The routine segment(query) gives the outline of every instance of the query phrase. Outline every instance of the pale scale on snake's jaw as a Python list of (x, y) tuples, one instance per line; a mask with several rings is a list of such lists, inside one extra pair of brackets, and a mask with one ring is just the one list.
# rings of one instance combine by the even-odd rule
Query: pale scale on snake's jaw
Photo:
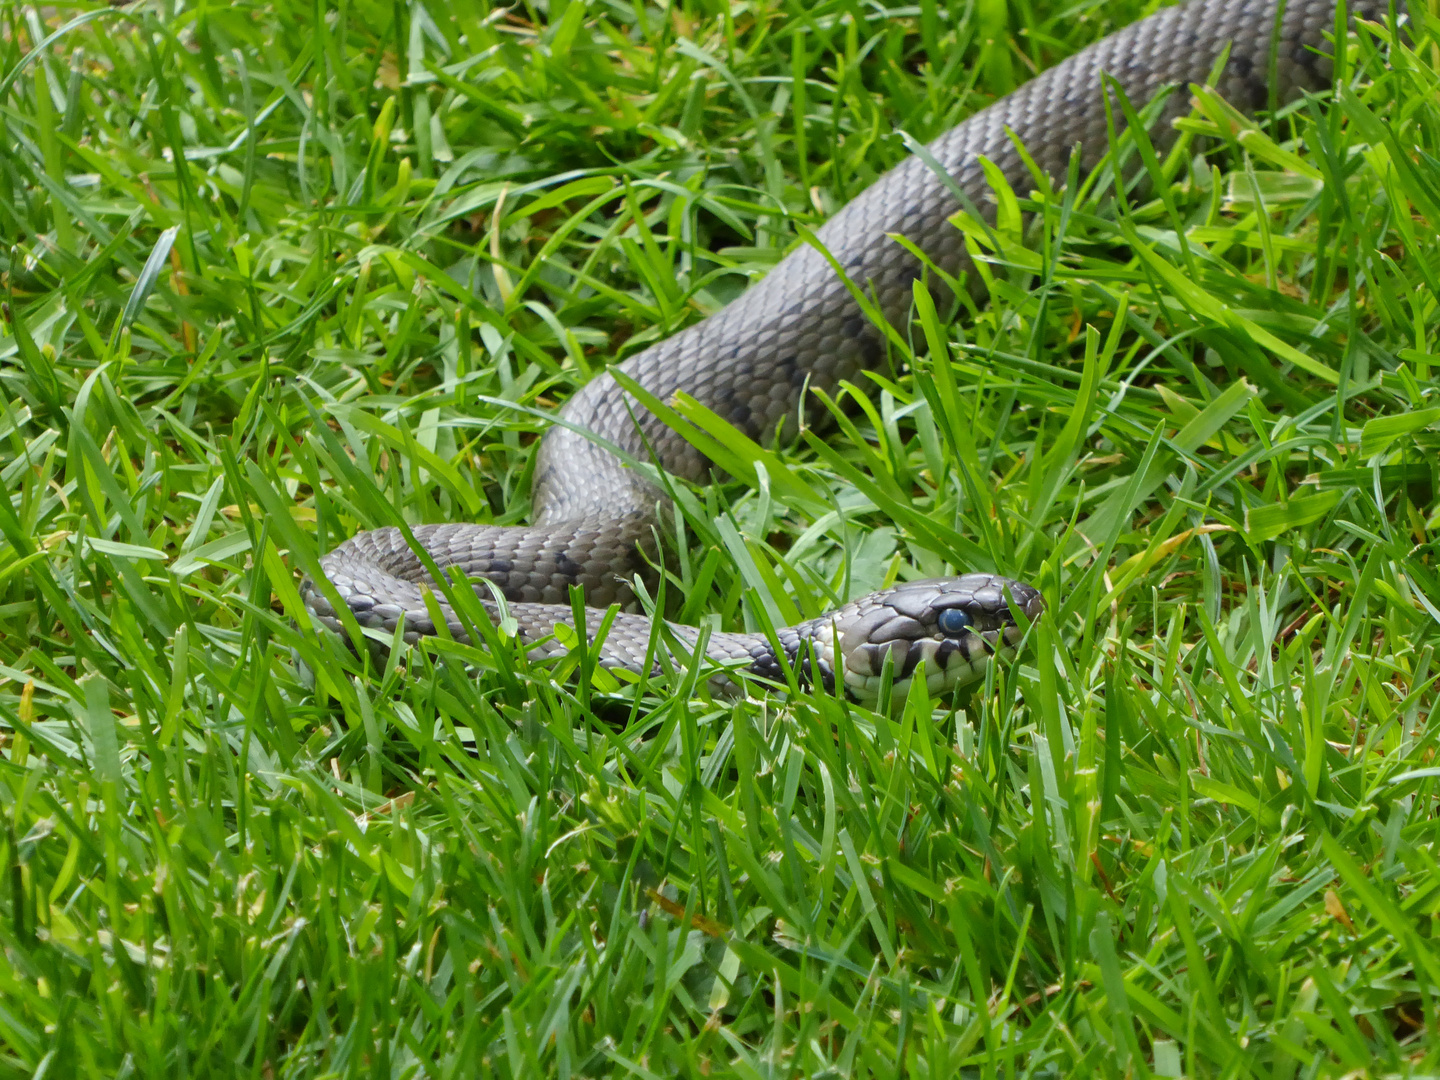
[[(1102, 73), (1109, 74), (1137, 107), (1173, 85), (1150, 134), (1160, 149), (1174, 141), (1173, 119), (1189, 108), (1186, 84), (1206, 82), (1218, 58), (1230, 51), (1216, 88), (1230, 103), (1250, 111), (1331, 84), (1328, 34), (1335, 28), (1332, 0), (1193, 0), (1155, 13), (1056, 65), (929, 144), (932, 158), (981, 209), (994, 206), (982, 156), (1022, 195), (1034, 187), (1030, 163), (1061, 180), (1078, 143), (1083, 168), (1092, 168), (1109, 146)], [(607, 372), (573, 393), (539, 448), (533, 490), (534, 521), (527, 528), (454, 523), (416, 526), (412, 534), (439, 567), (493, 580), (506, 598), (524, 639), (542, 654), (561, 649), (549, 636), (557, 622), (570, 619), (569, 589), (579, 585), (593, 608), (628, 602), (633, 574), (646, 572), (663, 496), (583, 430), (688, 482), (703, 480), (710, 464), (687, 441), (642, 407)], [(793, 428), (806, 385), (833, 395), (838, 385), (886, 362), (884, 344), (824, 255), (803, 244), (723, 310), (624, 361), (619, 368), (661, 401), (683, 390), (757, 441), (766, 442), (778, 428)], [(1002, 596), (1007, 591), (1029, 619), (1040, 611), (1038, 593), (1017, 581), (971, 576), (905, 584), (779, 633), (787, 654), (808, 642), (832, 675), (844, 656), (843, 683), (856, 696), (874, 694), (888, 653), (898, 685), (925, 659), (926, 678), (939, 688), (978, 678), (990, 653), (1012, 649), (1019, 636)], [(950, 275), (966, 269), (963, 236), (948, 220), (959, 207), (949, 187), (916, 155), (885, 174), (820, 229), (816, 238), (894, 326), (908, 321), (920, 265), (890, 235), (905, 235)], [(423, 599), (429, 572), (396, 528), (358, 533), (320, 560), (327, 582), (304, 581), (301, 595), (324, 626), (340, 629), (333, 604), (347, 605), (363, 627), (391, 631), (403, 616), (407, 641), (436, 631)], [(617, 618), (601, 652), (603, 664), (639, 669), (650, 637), (650, 620), (628, 613)], [(779, 663), (762, 635), (717, 633), (706, 648), (717, 661), (744, 661), (761, 674), (778, 675)], [(1389, 6), (1376, 0), (1356, 0), (1348, 5), (1350, 17), (1382, 18)], [(681, 644), (695, 644), (695, 627), (671, 627)], [(442, 602), (440, 614), (455, 630), (462, 625)], [(967, 623), (943, 613), (946, 605), (966, 612)], [(592, 611), (586, 625), (599, 626), (604, 613)]]

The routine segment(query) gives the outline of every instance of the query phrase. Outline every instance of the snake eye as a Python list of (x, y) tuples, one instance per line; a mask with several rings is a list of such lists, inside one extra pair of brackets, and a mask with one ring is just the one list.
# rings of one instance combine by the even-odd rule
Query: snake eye
[(963, 633), (971, 625), (971, 619), (964, 611), (958, 608), (948, 608), (941, 611), (938, 616), (937, 623), (939, 630), (945, 635), (955, 637)]

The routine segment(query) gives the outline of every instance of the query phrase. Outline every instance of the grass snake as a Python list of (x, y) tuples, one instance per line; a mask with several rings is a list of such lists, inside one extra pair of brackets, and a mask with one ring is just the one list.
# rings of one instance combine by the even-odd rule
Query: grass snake
[[(566, 651), (553, 627), (573, 622), (568, 590), (583, 586), (592, 635), (609, 605), (630, 603), (633, 574), (647, 572), (666, 505), (664, 494), (602, 444), (610, 444), (685, 481), (701, 481), (710, 464), (691, 444), (645, 409), (608, 372), (593, 379), (567, 401), (539, 446), (529, 527), (453, 523), (416, 526), (412, 535), (440, 571), (488, 579), (502, 592), (524, 642), (540, 656)], [(1051, 68), (929, 144), (930, 155), (974, 204), (985, 207), (991, 190), (979, 159), (991, 160), (1011, 185), (1027, 191), (1033, 178), (1010, 132), (1043, 171), (1062, 179), (1077, 143), (1083, 168), (1092, 168), (1109, 145), (1101, 74), (1109, 74), (1138, 106), (1168, 87), (1204, 82), (1226, 49), (1230, 52), (1217, 89), (1234, 105), (1252, 111), (1331, 84), (1332, 68), (1326, 36), (1336, 25), (1333, 0), (1195, 0), (1156, 12)], [(884, 342), (819, 249), (801, 245), (744, 294), (713, 315), (626, 360), (619, 369), (661, 401), (683, 390), (755, 440), (795, 430), (806, 387), (833, 393), (840, 383), (885, 364)], [(812, 656), (827, 688), (838, 681), (859, 698), (874, 696), (888, 655), (896, 688), (903, 691), (921, 660), (932, 692), (981, 677), (989, 655), (1011, 652), (1043, 606), (1036, 588), (993, 574), (969, 574), (954, 578), (902, 583), (777, 633), (779, 647), (807, 678)], [(964, 269), (963, 235), (946, 220), (960, 207), (949, 185), (920, 156), (912, 156), (879, 179), (818, 230), (817, 238), (850, 279), (872, 296), (886, 319), (899, 325), (908, 318), (921, 265), (889, 234), (904, 234), (951, 275)], [(391, 636), (402, 619), (407, 642), (437, 632), (425, 594), (454, 637), (466, 636), (463, 621), (433, 586), (430, 570), (397, 528), (379, 528), (352, 536), (320, 560), (328, 584), (306, 579), (301, 591), (309, 611), (331, 630), (343, 631), (336, 605), (345, 604), (361, 626)], [(765, 634), (716, 632), (708, 638), (707, 655), (777, 680), (782, 673), (775, 649)], [(653, 630), (649, 617), (616, 614), (597, 657), (605, 666), (642, 670)], [(1174, 118), (1189, 107), (1185, 93), (1170, 94), (1156, 120), (1154, 139), (1164, 146)], [(671, 624), (669, 645), (694, 650), (699, 630)], [(1349, 6), (1350, 13), (1376, 16), (1384, 10), (1372, 1)], [(492, 620), (499, 613), (487, 587), (475, 589)]]

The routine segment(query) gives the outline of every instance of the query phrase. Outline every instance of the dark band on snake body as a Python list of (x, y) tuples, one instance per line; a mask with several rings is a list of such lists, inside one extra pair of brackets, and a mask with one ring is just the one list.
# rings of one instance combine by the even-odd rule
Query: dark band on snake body
[[(1108, 146), (1101, 73), (1111, 75), (1135, 104), (1151, 100), (1166, 86), (1204, 82), (1225, 48), (1231, 51), (1217, 90), (1235, 105), (1252, 110), (1331, 83), (1326, 35), (1334, 26), (1334, 0), (1286, 0), (1278, 21), (1276, 0), (1191, 0), (1119, 31), (1047, 71), (937, 139), (928, 149), (975, 205), (985, 206), (990, 191), (979, 158), (991, 160), (1012, 186), (1028, 191), (1029, 169), (1010, 138), (1012, 130), (1041, 169), (1061, 179), (1077, 143), (1084, 168), (1093, 167)], [(491, 579), (506, 597), (524, 639), (543, 653), (564, 650), (546, 639), (557, 622), (570, 622), (569, 587), (580, 584), (592, 608), (630, 600), (628, 582), (648, 565), (662, 494), (615, 457), (570, 427), (555, 426), (540, 444), (533, 493), (534, 521), (527, 527), (450, 524), (418, 526), (412, 532), (440, 568)], [(828, 392), (883, 360), (883, 343), (820, 252), (802, 245), (729, 306), (619, 366), (661, 401), (682, 389), (759, 440), (794, 427), (805, 383)], [(973, 576), (906, 584), (847, 605), (824, 618), (780, 631), (781, 644), (793, 663), (807, 647), (853, 691), (864, 696), (878, 685), (887, 655), (898, 686), (925, 660), (927, 680), (940, 689), (979, 676), (989, 653), (1012, 650), (1019, 634), (1016, 608), (1028, 623), (1042, 610), (1037, 591), (1007, 578)], [(947, 186), (916, 156), (888, 172), (819, 230), (817, 238), (893, 324), (908, 318), (918, 263), (887, 235), (903, 233), (952, 275), (964, 269), (962, 235), (946, 221), (958, 208)], [(392, 631), (403, 616), (408, 641), (436, 631), (424, 601), (429, 574), (396, 528), (359, 533), (325, 556), (320, 564), (335, 593), (365, 626)], [(687, 481), (701, 480), (709, 463), (688, 443), (633, 400), (608, 373), (583, 386), (561, 409), (562, 418), (642, 460), (652, 450), (658, 467)], [(651, 635), (649, 619), (621, 614), (602, 647), (602, 663), (639, 670)], [(760, 635), (713, 634), (706, 652), (717, 661), (749, 661), (753, 671), (778, 678), (778, 659)], [(301, 588), (309, 610), (333, 630), (342, 626), (325, 591), (308, 579)], [(1171, 121), (1189, 107), (1185, 93), (1177, 93), (1161, 109), (1153, 137), (1162, 148), (1173, 136)], [(940, 611), (963, 608), (968, 623), (954, 635), (940, 630)], [(1386, 9), (1374, 0), (1349, 4), (1351, 14), (1377, 18)], [(673, 626), (675, 638), (694, 647), (697, 629)], [(439, 612), (453, 631), (464, 629), (443, 602)], [(604, 616), (595, 610), (586, 622), (597, 627)]]

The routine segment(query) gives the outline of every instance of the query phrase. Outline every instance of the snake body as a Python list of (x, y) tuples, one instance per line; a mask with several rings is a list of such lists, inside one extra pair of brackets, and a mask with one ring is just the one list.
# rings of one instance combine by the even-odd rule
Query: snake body
[[(1332, 72), (1325, 35), (1334, 28), (1334, 0), (1195, 0), (1161, 10), (1058, 64), (929, 144), (930, 154), (973, 203), (985, 207), (990, 189), (979, 159), (990, 160), (1012, 186), (1028, 191), (1033, 178), (1009, 131), (1044, 172), (1061, 179), (1077, 142), (1083, 168), (1092, 168), (1109, 145), (1101, 73), (1111, 76), (1136, 105), (1152, 100), (1164, 87), (1204, 82), (1225, 49), (1231, 50), (1217, 89), (1231, 103), (1251, 111), (1330, 84)], [(527, 527), (434, 523), (413, 528), (413, 536), (441, 571), (488, 579), (502, 592), (522, 638), (543, 656), (565, 651), (553, 628), (572, 622), (569, 589), (580, 585), (592, 610), (631, 600), (629, 581), (649, 564), (665, 496), (602, 443), (687, 481), (700, 481), (709, 464), (697, 450), (638, 403), (607, 372), (570, 397), (541, 443), (533, 488), (533, 523)], [(682, 390), (758, 441), (795, 427), (806, 385), (827, 391), (884, 362), (883, 341), (819, 249), (802, 245), (725, 309), (626, 360), (619, 369), (661, 401)], [(872, 695), (889, 655), (896, 687), (903, 688), (922, 659), (931, 690), (942, 690), (982, 675), (987, 656), (1014, 649), (1022, 627), (1043, 610), (1036, 589), (993, 574), (901, 584), (779, 633), (779, 647), (808, 674), (812, 656), (826, 685), (839, 681), (858, 696)], [(961, 233), (946, 222), (959, 206), (949, 186), (915, 155), (885, 174), (818, 231), (817, 240), (893, 324), (908, 318), (920, 265), (889, 233), (907, 236), (944, 270), (957, 274), (965, 264)], [(401, 621), (407, 642), (437, 632), (432, 607), (457, 637), (465, 633), (463, 622), (434, 588), (429, 570), (397, 528), (382, 528), (355, 534), (320, 560), (329, 587), (308, 579), (301, 588), (307, 607), (326, 627), (342, 629), (335, 603), (345, 603), (361, 626), (390, 636)], [(655, 662), (649, 618), (618, 614), (599, 650), (602, 664), (638, 671)], [(705, 651), (717, 661), (737, 661), (763, 676), (779, 677), (779, 657), (764, 634), (713, 633)], [(1158, 116), (1154, 137), (1161, 145), (1188, 101), (1184, 92), (1171, 95)], [(671, 625), (671, 646), (694, 649), (699, 630)], [(485, 586), (476, 591), (491, 618), (500, 615)], [(1349, 6), (1352, 13), (1377, 15), (1370, 1)], [(601, 610), (586, 614), (587, 632), (602, 624)]]

